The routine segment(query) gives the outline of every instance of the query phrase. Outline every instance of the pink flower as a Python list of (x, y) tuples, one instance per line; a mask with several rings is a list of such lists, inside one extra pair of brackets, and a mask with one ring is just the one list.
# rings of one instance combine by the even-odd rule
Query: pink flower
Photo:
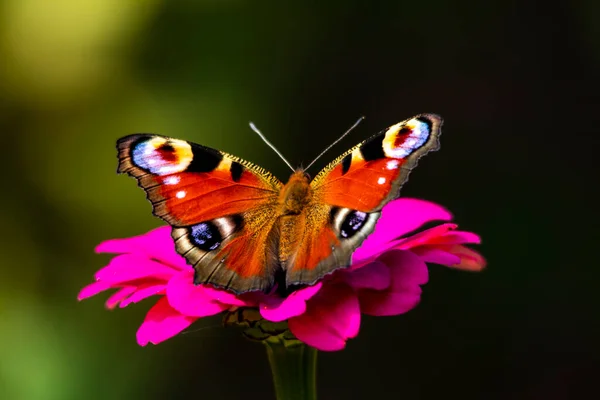
[(349, 268), (336, 271), (314, 285), (293, 292), (284, 298), (276, 294), (250, 293), (239, 295), (205, 285), (193, 285), (193, 269), (175, 251), (169, 227), (161, 227), (134, 238), (109, 240), (99, 245), (96, 252), (117, 253), (108, 265), (95, 274), (96, 281), (82, 289), (78, 296), (80, 300), (109, 289), (118, 289), (105, 303), (108, 308), (123, 307), (154, 295), (161, 296), (150, 310), (137, 333), (137, 342), (143, 346), (150, 342), (156, 344), (176, 335), (199, 318), (242, 307), (258, 308), (263, 319), (275, 322), (287, 321), (289, 329), (298, 339), (320, 350), (331, 351), (343, 349), (347, 340), (356, 336), (359, 330), (361, 313), (380, 316), (402, 314), (414, 308), (420, 300), (421, 287), (428, 279), (426, 261), (464, 270), (478, 271), (484, 268), (486, 262), (480, 254), (463, 245), (471, 243), (480, 243), (477, 234), (456, 230), (457, 224), (445, 223), (406, 237), (402, 236), (414, 231), (429, 221), (451, 221), (452, 215), (439, 205), (417, 199), (398, 199), (385, 206), (374, 231), (353, 254), (353, 263)]

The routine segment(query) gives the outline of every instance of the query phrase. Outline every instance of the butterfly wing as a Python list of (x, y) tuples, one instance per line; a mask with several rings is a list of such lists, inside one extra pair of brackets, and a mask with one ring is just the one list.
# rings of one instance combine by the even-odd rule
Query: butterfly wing
[(207, 283), (239, 292), (267, 289), (272, 286), (273, 274), (270, 270), (277, 267), (275, 235), (271, 234), (275, 222), (274, 211), (277, 204), (281, 183), (266, 171), (250, 163), (223, 152), (185, 141), (151, 134), (136, 134), (118, 140), (119, 173), (125, 173), (136, 178), (153, 206), (153, 213), (173, 226), (172, 236), (175, 240), (177, 252), (186, 258), (195, 270), (195, 283)]
[(311, 182), (314, 200), (306, 212), (306, 230), (292, 259), (287, 263), (286, 278), (288, 284), (309, 284), (338, 268), (349, 265), (354, 251), (372, 231), (384, 205), (399, 196), (399, 190), (420, 158), (430, 151), (438, 149), (442, 120), (439, 116), (432, 114), (422, 114), (392, 126), (357, 145), (343, 154), (323, 169)]

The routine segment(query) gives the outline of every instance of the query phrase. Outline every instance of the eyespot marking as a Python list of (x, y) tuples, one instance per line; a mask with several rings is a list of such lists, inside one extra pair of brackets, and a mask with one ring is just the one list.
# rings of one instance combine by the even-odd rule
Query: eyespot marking
[(132, 146), (131, 155), (133, 164), (138, 167), (157, 175), (168, 175), (184, 171), (188, 168), (193, 158), (193, 153), (190, 144), (184, 141), (175, 139), (169, 139), (162, 137), (153, 137), (151, 138), (145, 138)]
[(406, 126), (400, 129), (396, 135), (396, 137), (394, 143), (394, 147), (398, 147), (402, 145), (410, 134), (412, 134), (413, 130)]
[(383, 150), (386, 156), (397, 159), (402, 159), (407, 157), (416, 150), (422, 147), (427, 142), (430, 137), (431, 131), (431, 124), (427, 121), (422, 121), (422, 119), (416, 118), (408, 121), (397, 124), (388, 129), (384, 137), (382, 145)]
[(207, 252), (217, 249), (221, 244), (223, 240), (222, 236), (217, 226), (211, 222), (205, 222), (188, 227), (192, 243), (200, 249)]
[[(378, 211), (372, 212), (364, 212), (343, 207), (331, 207), (329, 219), (331, 228), (344, 247), (351, 247), (356, 249), (371, 231), (372, 232), (380, 215)], [(336, 244), (335, 249), (339, 248)]]
[(368, 218), (368, 214), (364, 212), (358, 211), (350, 211), (342, 223), (340, 229), (340, 235), (344, 238), (349, 238), (355, 235), (363, 226)]

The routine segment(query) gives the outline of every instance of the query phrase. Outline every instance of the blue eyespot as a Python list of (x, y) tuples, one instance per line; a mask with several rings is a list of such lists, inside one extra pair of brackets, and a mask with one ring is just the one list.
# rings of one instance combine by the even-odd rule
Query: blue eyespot
[(355, 235), (365, 223), (368, 217), (367, 213), (359, 211), (351, 211), (345, 218), (342, 224), (341, 223), (340, 233), (343, 238), (349, 238)]
[(216, 225), (211, 222), (205, 222), (190, 227), (189, 230), (192, 241), (198, 248), (204, 251), (212, 251), (218, 248), (221, 244), (223, 239), (219, 230)]

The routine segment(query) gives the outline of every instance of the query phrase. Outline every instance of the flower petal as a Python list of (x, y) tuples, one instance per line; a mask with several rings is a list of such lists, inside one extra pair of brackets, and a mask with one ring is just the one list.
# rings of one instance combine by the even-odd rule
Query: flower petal
[(138, 330), (136, 335), (138, 344), (144, 346), (150, 343), (157, 344), (176, 335), (193, 323), (197, 318), (182, 315), (170, 306), (166, 298), (163, 297), (150, 309), (146, 316), (144, 321)]
[[(212, 301), (234, 306), (248, 306), (247, 302), (241, 299), (235, 294), (222, 289), (215, 288), (205, 285), (201, 285), (202, 289), (204, 295), (211, 299)], [(191, 271), (190, 277), (190, 282), (193, 282), (193, 271)]]
[(480, 236), (474, 233), (466, 231), (452, 231), (445, 234), (435, 238), (430, 239), (428, 243), (439, 244), (467, 244), (465, 243), (474, 244), (478, 244), (482, 242)]
[(124, 299), (136, 291), (136, 286), (127, 286), (120, 289), (106, 300), (105, 305), (108, 309), (113, 309)]
[(487, 263), (484, 257), (476, 251), (462, 245), (450, 245), (448, 246), (442, 246), (442, 248), (450, 253), (459, 257), (460, 259), (460, 263), (449, 266), (456, 269), (471, 271), (480, 271), (485, 268)]
[(191, 268), (183, 256), (178, 254), (175, 249), (175, 243), (171, 235), (172, 228), (169, 225), (152, 230), (146, 234), (143, 242), (142, 243), (143, 248), (151, 257), (182, 270)]
[(456, 229), (457, 225), (450, 223), (445, 223), (423, 231), (415, 234), (411, 236), (400, 240), (395, 247), (399, 249), (411, 249), (411, 248), (424, 245), (429, 244), (442, 237), (452, 230)]
[(419, 285), (425, 285), (428, 281), (428, 271), (425, 263), (420, 258), (410, 251), (394, 250), (386, 253), (379, 257), (378, 261), (385, 263), (390, 269), (392, 281), (389, 288), (396, 289)]
[(229, 308), (229, 305), (213, 301), (211, 297), (206, 295), (205, 288), (201, 285), (193, 285), (193, 271), (187, 270), (179, 273), (168, 282), (167, 287), (166, 294), (170, 305), (179, 312), (187, 316), (202, 317), (217, 314)]
[(322, 282), (317, 283), (317, 284), (300, 289), (290, 294), (288, 297), (284, 298), (272, 296), (265, 296), (259, 306), (260, 315), (267, 320), (274, 322), (278, 322), (286, 320), (304, 313), (306, 309), (306, 301), (313, 297), (322, 287)]
[(136, 254), (123, 254), (113, 258), (108, 265), (100, 270), (95, 274), (95, 278), (100, 281), (108, 282), (114, 285), (122, 284), (134, 281), (140, 280), (167, 281), (178, 272), (178, 271), (164, 264), (150, 259), (145, 256)]
[(363, 289), (384, 290), (390, 286), (391, 280), (389, 268), (383, 263), (378, 261), (374, 261), (360, 268), (349, 270), (343, 275), (346, 282), (355, 290)]
[(112, 288), (111, 284), (104, 282), (98, 281), (86, 286), (81, 290), (77, 296), (78, 300), (82, 300), (88, 298), (108, 289)]
[(401, 198), (387, 204), (383, 209), (374, 231), (353, 254), (353, 262), (357, 262), (368, 258), (377, 253), (384, 244), (416, 229), (428, 222), (439, 220), (447, 221), (452, 219), (452, 214), (441, 206), (434, 203), (422, 200), (407, 198)]
[(458, 256), (443, 250), (436, 247), (426, 246), (422, 246), (411, 249), (411, 251), (420, 256), (425, 262), (437, 264), (451, 267), (452, 266), (460, 264), (461, 258)]
[(324, 285), (318, 293), (307, 302), (306, 312), (296, 317), (291, 318), (288, 322), (289, 329), (299, 340), (322, 351), (334, 351), (343, 349), (347, 339), (354, 337), (358, 334), (360, 323), (360, 310), (358, 300), (353, 290), (348, 286), (342, 283)]
[(393, 316), (405, 313), (416, 307), (420, 301), (421, 289), (417, 287), (413, 292), (406, 291), (401, 293), (393, 292), (377, 293), (367, 296), (364, 295), (360, 297), (360, 303), (361, 311), (365, 314), (375, 316)]
[(185, 259), (176, 252), (174, 242), (171, 236), (171, 227), (164, 226), (159, 228), (152, 230), (145, 234), (129, 238), (108, 240), (96, 247), (96, 252), (101, 253), (127, 253), (145, 255), (149, 258), (158, 260), (178, 269), (183, 269), (190, 268)]
[(390, 288), (384, 291), (368, 290), (361, 290), (358, 294), (361, 310), (365, 314), (380, 316), (398, 315), (406, 312), (415, 307), (420, 301), (421, 290), (420, 285), (425, 284), (428, 279), (428, 274), (427, 267), (423, 260), (418, 256), (409, 251), (394, 250), (396, 251), (389, 251), (377, 259), (386, 264), (390, 268), (391, 280)]
[(151, 296), (160, 294), (164, 294), (166, 288), (166, 284), (161, 284), (154, 285), (148, 285), (144, 287), (138, 287), (136, 292), (127, 298), (120, 302), (119, 307), (123, 308), (132, 303), (136, 303), (142, 300)]

